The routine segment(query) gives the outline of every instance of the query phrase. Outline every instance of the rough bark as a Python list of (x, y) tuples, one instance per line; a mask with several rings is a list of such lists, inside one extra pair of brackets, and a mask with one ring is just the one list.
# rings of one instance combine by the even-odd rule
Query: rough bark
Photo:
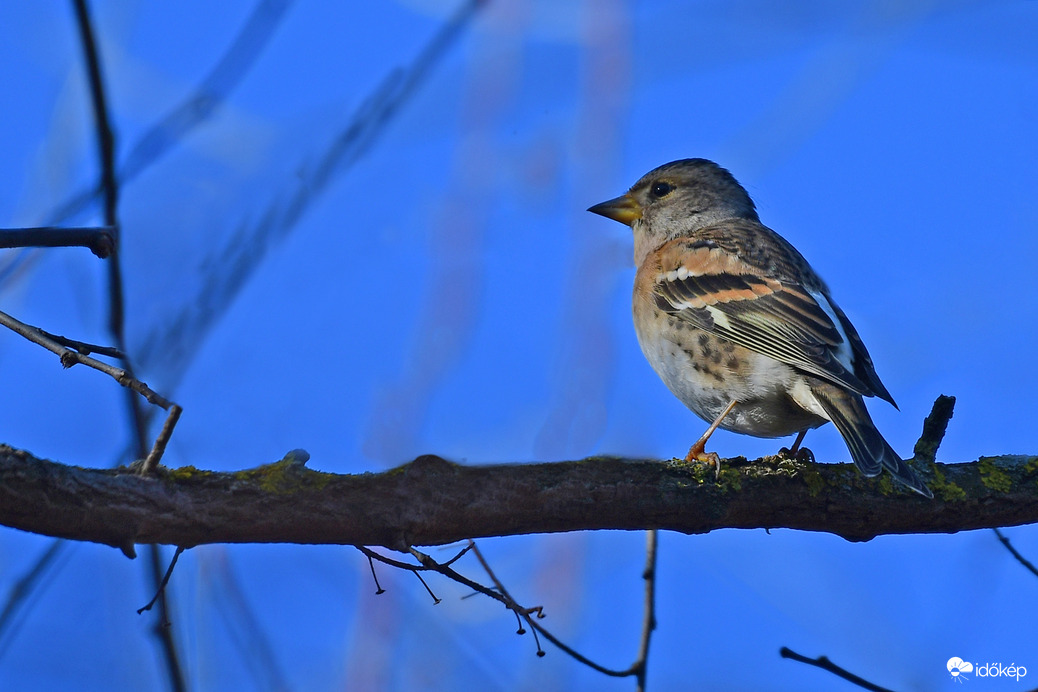
[(274, 542), (375, 545), (401, 550), (410, 545), (437, 545), (468, 538), (599, 529), (661, 529), (693, 534), (724, 528), (786, 528), (827, 532), (860, 542), (883, 534), (940, 533), (1038, 522), (1038, 457), (1012, 456), (986, 457), (972, 463), (937, 464), (924, 471), (936, 496), (934, 501), (898, 490), (885, 476), (866, 480), (850, 464), (814, 464), (776, 457), (727, 459), (717, 480), (712, 469), (682, 462), (598, 457), (566, 462), (464, 466), (429, 455), (383, 473), (340, 475), (308, 470), (306, 452), (292, 452), (279, 462), (228, 474), (181, 467), (146, 478), (129, 469), (100, 470), (68, 466), (37, 458), (27, 452), (0, 445), (0, 524), (40, 534), (113, 545), (132, 555), (134, 543), (159, 543), (188, 547), (210, 543)]

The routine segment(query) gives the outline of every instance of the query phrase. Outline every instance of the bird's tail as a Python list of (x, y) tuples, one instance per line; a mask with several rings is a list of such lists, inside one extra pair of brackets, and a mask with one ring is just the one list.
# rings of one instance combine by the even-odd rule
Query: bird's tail
[(874, 424), (860, 395), (847, 392), (827, 384), (823, 386), (812, 388), (818, 401), (843, 437), (855, 464), (862, 474), (869, 477), (877, 476), (884, 467), (898, 482), (931, 499), (933, 494), (917, 474), (887, 443)]

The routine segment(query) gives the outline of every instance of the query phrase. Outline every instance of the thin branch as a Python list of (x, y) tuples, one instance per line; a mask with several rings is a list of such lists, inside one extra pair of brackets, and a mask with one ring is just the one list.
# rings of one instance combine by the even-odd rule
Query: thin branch
[(795, 652), (786, 647), (782, 647), (779, 654), (783, 657), (817, 667), (832, 673), (856, 685), (872, 692), (893, 692), (889, 689), (874, 684), (834, 664), (825, 656), (812, 659)]
[(419, 571), (414, 571), (412, 572), (419, 580), (423, 586), (432, 598), (435, 605), (440, 603), (441, 599), (436, 596), (425, 580), (421, 575)]
[(176, 642), (174, 638), (169, 617), (170, 608), (168, 592), (166, 588), (160, 587), (163, 576), (161, 547), (152, 543), (148, 548), (147, 554), (148, 566), (152, 583), (160, 585), (157, 615), (152, 630), (158, 640), (166, 665), (166, 669), (170, 684), (175, 692), (184, 692), (187, 688), (183, 670), (180, 663), (179, 652)]
[[(100, 57), (86, 0), (72, 0), (82, 44), (97, 137), (100, 175), (99, 188), (102, 192), (105, 225), (112, 230), (113, 250), (108, 258), (109, 330), (119, 351), (126, 354), (125, 329), (125, 303), (123, 279), (120, 260), (120, 227), (118, 219), (119, 184), (116, 174), (115, 153), (115, 136), (110, 123)], [(137, 458), (145, 457), (147, 435), (145, 417), (137, 398), (128, 393), (126, 398), (138, 449)], [(121, 358), (123, 365), (130, 378), (134, 378), (132, 365), (128, 357)]]
[(106, 224), (112, 228), (114, 235), (118, 236), (118, 229), (115, 222), (118, 199), (118, 188), (115, 177), (115, 140), (108, 116), (106, 95), (103, 80), (100, 56), (98, 52), (89, 11), (86, 0), (73, 0), (74, 8), (81, 41), (91, 97), (101, 165), (101, 185), (105, 198), (105, 214)]
[[(455, 562), (472, 549), (473, 545), (471, 540), (468, 545), (446, 562), (440, 563), (430, 559), (434, 566), (427, 566), (423, 564), (414, 564), (398, 561), (371, 550), (364, 546), (358, 545), (354, 547), (367, 557), (370, 563), (373, 560), (377, 560), (392, 567), (406, 571), (416, 572), (427, 571), (440, 571), (440, 568), (447, 567)], [(374, 575), (373, 564), (372, 569)]]
[[(497, 601), (519, 614), (523, 609), (506, 597), (495, 591), (458, 573), (443, 563), (439, 563), (428, 555), (409, 547), (408, 552), (418, 560), (420, 564), (416, 565), (402, 562), (382, 555), (364, 546), (356, 545), (355, 547), (371, 560), (377, 560), (391, 566), (414, 573), (421, 581), (434, 600), (435, 605), (440, 602), (420, 575), (421, 571), (434, 571)], [(467, 549), (450, 561), (452, 562), (469, 550)]]
[(1015, 548), (1011, 543), (1008, 537), (1003, 534), (999, 528), (994, 528), (993, 530), (1000, 541), (1013, 556), (1015, 559), (1036, 576), (1038, 576), (1038, 568), (1021, 554)]
[(379, 582), (373, 563), (374, 559), (370, 554), (366, 555), (368, 561), (372, 576), (376, 586), (376, 595), (380, 595), (385, 593), (385, 589), (382, 588)]
[[(478, 548), (474, 546), (473, 552), (496, 587), (507, 600), (515, 604), (518, 609), (513, 608), (527, 623), (535, 633), (539, 633), (558, 648), (570, 657), (600, 673), (613, 677), (626, 677), (638, 674), (632, 667), (625, 670), (617, 670), (606, 667), (586, 657), (564, 643), (536, 621), (530, 614), (536, 612), (539, 619), (544, 617), (541, 607), (531, 608), (521, 608), (512, 598), (494, 573)], [(543, 654), (538, 643), (538, 656)]]
[(471, 541), (469, 541), (464, 548), (460, 551), (453, 557), (445, 562), (441, 563), (444, 566), (450, 566), (462, 557), (467, 553), (474, 548), (475, 544)]
[(35, 247), (39, 248), (76, 247), (84, 247), (90, 249), (93, 254), (102, 259), (109, 257), (114, 249), (115, 228), (109, 227), (60, 227), (48, 226), (7, 229), (0, 229), (0, 248)]
[[(460, 574), (447, 565), (451, 563), (439, 563), (428, 555), (412, 547), (408, 547), (408, 552), (419, 561), (420, 565), (413, 565), (388, 558), (363, 546), (354, 546), (371, 560), (375, 559), (395, 567), (411, 571), (420, 577), (419, 571), (435, 571), (456, 582), (464, 585), (503, 604), (531, 627), (535, 639), (538, 656), (543, 656), (544, 652), (539, 643), (538, 634), (542, 635), (562, 651), (579, 662), (601, 673), (615, 677), (637, 676), (640, 685), (644, 688), (644, 670), (648, 648), (647, 637), (643, 634), (642, 652), (638, 661), (627, 670), (614, 670), (598, 664), (564, 643), (535, 621), (534, 616), (539, 619), (544, 617), (542, 606), (523, 607), (512, 597), (493, 571), (474, 542), (469, 540), (468, 547), (449, 561), (453, 562), (470, 550), (480, 563), (493, 583), (493, 589)], [(652, 540), (649, 560), (654, 573), (655, 557), (655, 541)], [(654, 626), (651, 605), (648, 610)], [(520, 623), (519, 634), (525, 633)]]
[(635, 672), (638, 692), (644, 692), (646, 688), (646, 681), (648, 666), (648, 657), (652, 634), (657, 625), (655, 613), (655, 600), (656, 568), (658, 548), (658, 531), (654, 529), (647, 531), (646, 542), (646, 564), (643, 573), (645, 584), (644, 613), (642, 635), (637, 658), (631, 669)]
[[(152, 404), (166, 410), (170, 410), (174, 404), (151, 389), (146, 384), (135, 378), (125, 369), (116, 367), (67, 347), (43, 330), (22, 322), (0, 310), (0, 325), (4, 326), (27, 339), (59, 356), (63, 367), (67, 368), (80, 364), (99, 371), (110, 376), (123, 386), (135, 392)], [(97, 346), (90, 349), (99, 350)]]
[[(109, 349), (54, 336), (38, 328), (28, 325), (5, 313), (0, 310), (0, 324), (59, 356), (63, 367), (69, 368), (78, 363), (107, 374), (123, 386), (141, 396), (150, 403), (168, 411), (167, 418), (151, 450), (146, 457), (142, 466), (142, 473), (150, 473), (156, 468), (163, 454), (182, 411), (180, 406), (164, 398), (132, 375), (128, 370), (110, 365), (86, 355), (87, 351), (101, 351), (122, 355), (118, 349)], [(79, 350), (74, 350), (66, 346), (69, 342)]]
[(144, 606), (137, 610), (138, 616), (146, 611), (151, 610), (154, 605), (164, 591), (168, 583), (180, 555), (184, 552), (184, 548), (178, 546), (175, 551), (167, 570), (161, 580), (158, 590), (153, 598)]
[(948, 425), (952, 417), (956, 397), (944, 395), (940, 395), (935, 401), (930, 414), (925, 418), (921, 435), (914, 448), (914, 459), (915, 465), (925, 467), (932, 464), (936, 461), (936, 453), (944, 437)]
[[(108, 258), (109, 328), (117, 348), (127, 354), (125, 338), (125, 307), (124, 288), (120, 260), (120, 230), (117, 213), (119, 194), (115, 160), (115, 137), (110, 123), (100, 57), (86, 0), (72, 0), (84, 54), (93, 109), (100, 164), (100, 186), (104, 196), (104, 224), (112, 229), (113, 249)], [(161, 573), (161, 562), (158, 546), (151, 546), (149, 558), (152, 579), (159, 591), (159, 615), (155, 629), (165, 658), (167, 671), (172, 688), (178, 692), (187, 688), (176, 644), (169, 627), (167, 594)], [(144, 456), (147, 435), (145, 417), (139, 399), (128, 391), (126, 399), (133, 427), (139, 458)], [(179, 415), (179, 406), (170, 411), (167, 423), (170, 433)], [(123, 357), (122, 362), (130, 378), (135, 379), (130, 359)], [(165, 446), (164, 442), (154, 448), (151, 457), (160, 456)]]
[(109, 258), (110, 309), (109, 329), (115, 336), (120, 349), (124, 350), (122, 340), (124, 316), (121, 275), (118, 258), (120, 235), (117, 216), (119, 191), (115, 170), (115, 136), (110, 124), (100, 57), (86, 0), (73, 0), (77, 23), (79, 29), (94, 116), (95, 132), (97, 136), (100, 165), (100, 178), (99, 187), (103, 192), (105, 224), (111, 231), (113, 250)]
[[(86, 0), (73, 0), (84, 55), (98, 144), (99, 167), (100, 173), (98, 186), (102, 193), (105, 225), (112, 230), (113, 250), (107, 260), (109, 309), (108, 328), (119, 351), (124, 354), (121, 361), (126, 372), (130, 378), (135, 379), (132, 363), (128, 357), (125, 338), (125, 301), (119, 249), (121, 232), (118, 217), (119, 183), (116, 175), (115, 152), (115, 136), (110, 123), (100, 57)], [(137, 458), (144, 458), (146, 451), (147, 426), (145, 415), (137, 398), (127, 393), (126, 402), (136, 441)]]
[(151, 450), (141, 466), (140, 471), (142, 475), (148, 475), (154, 473), (159, 464), (176, 425), (182, 412), (182, 408), (178, 405), (172, 404), (169, 409), (169, 413), (158, 436), (157, 437)]
[(376, 560), (393, 567), (407, 571), (415, 571), (430, 570), (433, 569), (422, 565), (416, 565), (399, 561), (376, 552), (362, 545), (353, 546), (370, 560)]
[[(374, 559), (396, 568), (416, 573), (423, 571), (435, 571), (475, 591), (501, 603), (516, 612), (524, 610), (502, 594), (475, 581), (470, 579), (448, 567), (446, 563), (439, 563), (428, 555), (411, 547), (407, 551), (419, 561), (418, 565), (403, 562), (390, 558), (361, 545), (353, 546), (370, 559)], [(473, 547), (471, 541), (466, 552)]]
[(124, 359), (125, 355), (118, 349), (113, 347), (94, 344), (77, 340), (51, 333), (39, 328), (35, 328), (39, 334), (61, 345), (74, 350), (84, 355), (88, 355), (95, 354), (120, 360)]

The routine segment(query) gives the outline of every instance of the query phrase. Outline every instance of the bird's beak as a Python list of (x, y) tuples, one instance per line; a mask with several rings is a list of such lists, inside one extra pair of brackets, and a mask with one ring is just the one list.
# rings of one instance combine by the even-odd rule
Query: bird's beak
[(591, 207), (587, 210), (630, 226), (637, 220), (642, 217), (642, 207), (629, 193)]

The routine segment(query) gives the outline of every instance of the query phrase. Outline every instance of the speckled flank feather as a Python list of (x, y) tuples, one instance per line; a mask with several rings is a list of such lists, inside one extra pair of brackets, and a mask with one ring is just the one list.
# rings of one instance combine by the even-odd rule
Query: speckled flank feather
[[(783, 281), (762, 276), (762, 271), (717, 247), (689, 250), (690, 240), (678, 239), (666, 244), (650, 256), (649, 261), (660, 266), (653, 289), (658, 308), (678, 319), (686, 320), (744, 347), (837, 383), (861, 394), (870, 396), (877, 393), (842, 362), (839, 354), (846, 341), (842, 325), (835, 325), (828, 313), (802, 285), (791, 280)], [(758, 233), (768, 230), (758, 225)]]

